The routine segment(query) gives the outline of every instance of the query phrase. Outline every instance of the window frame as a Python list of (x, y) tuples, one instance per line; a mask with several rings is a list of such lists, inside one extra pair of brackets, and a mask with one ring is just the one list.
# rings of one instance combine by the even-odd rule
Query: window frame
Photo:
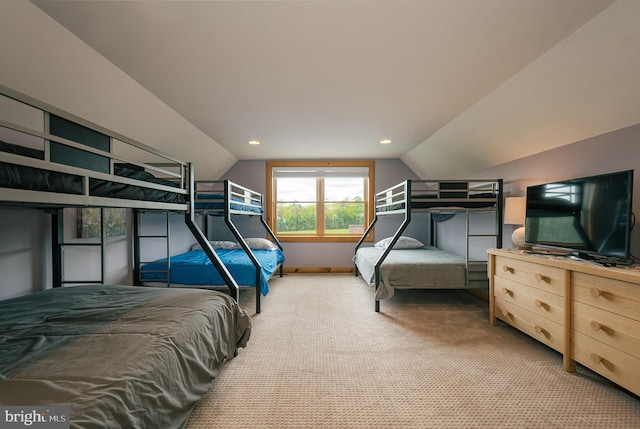
[[(292, 234), (278, 234), (276, 226), (276, 216), (275, 181), (272, 168), (283, 167), (364, 167), (368, 169), (368, 188), (365, 194), (364, 209), (364, 230), (373, 222), (375, 194), (375, 161), (266, 161), (266, 221), (280, 242), (357, 242), (363, 234), (338, 234), (322, 235), (324, 231), (312, 235)], [(316, 217), (324, 216), (324, 206), (327, 202), (317, 193), (316, 198)], [(322, 218), (322, 225), (325, 219)]]

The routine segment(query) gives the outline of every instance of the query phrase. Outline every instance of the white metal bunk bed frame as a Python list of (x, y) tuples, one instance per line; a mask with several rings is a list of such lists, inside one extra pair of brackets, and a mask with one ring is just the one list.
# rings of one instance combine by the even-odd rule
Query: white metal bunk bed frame
[[(497, 249), (502, 247), (503, 179), (439, 180), (413, 180), (409, 179), (375, 194), (375, 213), (374, 218), (356, 244), (354, 252), (358, 250), (372, 230), (380, 216), (402, 215), (404, 219), (392, 237), (391, 241), (376, 261), (374, 275), (374, 296), (380, 285), (380, 268), (398, 240), (411, 221), (412, 211), (419, 210), (434, 213), (448, 213), (455, 214), (463, 212), (466, 217), (466, 249), (465, 253), (466, 277), (467, 286), (472, 277), (470, 273), (481, 271), (477, 265), (484, 264), (486, 274), (486, 262), (470, 260), (470, 237), (495, 237)], [(470, 213), (479, 211), (490, 211), (495, 212), (495, 234), (470, 234)], [(430, 244), (435, 245), (436, 236), (433, 217), (430, 221)], [(380, 312), (380, 301), (375, 299), (375, 311)], [(478, 207), (465, 207), (469, 202)], [(355, 266), (355, 276), (359, 274), (358, 266)]]
[[(60, 287), (64, 282), (62, 268), (63, 249), (66, 244), (61, 242), (59, 233), (61, 218), (60, 214), (63, 207), (120, 207), (136, 209), (177, 211), (185, 213), (185, 222), (225, 282), (232, 297), (239, 301), (239, 287), (217, 255), (204, 234), (195, 221), (195, 172), (192, 164), (181, 161), (174, 157), (38, 100), (0, 84), (0, 95), (43, 113), (43, 131), (0, 118), (0, 127), (20, 133), (42, 139), (44, 146), (44, 159), (38, 159), (27, 156), (0, 151), (0, 162), (42, 170), (82, 177), (84, 194), (77, 194), (39, 190), (19, 189), (0, 186), (0, 204), (41, 208), (52, 214), (52, 241), (54, 261), (54, 272), (53, 287)], [(109, 138), (110, 146), (116, 141), (121, 142), (156, 158), (163, 159), (162, 163), (149, 164), (121, 157), (109, 152), (51, 134), (48, 127), (50, 115), (55, 115), (87, 129), (103, 134)], [(163, 191), (181, 195), (185, 201), (179, 203), (156, 201), (148, 201), (91, 195), (89, 184), (91, 178), (150, 190)], [(51, 142), (100, 156), (109, 160), (109, 172), (106, 173), (50, 161)], [(177, 187), (115, 175), (114, 169), (115, 163), (126, 163), (154, 173), (177, 184)], [(69, 283), (88, 283), (74, 281)]]
[[(232, 215), (237, 215), (258, 217), (267, 234), (276, 246), (282, 251), (282, 245), (264, 219), (264, 203), (262, 194), (229, 180), (195, 180), (194, 185), (194, 194), (192, 212), (203, 217), (203, 232), (205, 236), (209, 236), (207, 216), (222, 216), (226, 225), (249, 258), (256, 271), (256, 287), (255, 306), (257, 315), (261, 312), (261, 296), (262, 268), (260, 263), (233, 221)], [(171, 259), (169, 241), (170, 233), (169, 222), (167, 217), (166, 228), (166, 235), (160, 236), (156, 235), (145, 236), (135, 232), (134, 252), (135, 270), (134, 277), (139, 284), (143, 283), (141, 265), (152, 262), (157, 265), (157, 261), (141, 261), (140, 238), (166, 238), (166, 257), (167, 263), (165, 269), (151, 270), (149, 272), (162, 272), (166, 276), (164, 280), (169, 288), (171, 285)], [(279, 276), (283, 277), (283, 267), (280, 263)], [(137, 219), (133, 227), (137, 229), (139, 224)], [(140, 212), (136, 210), (136, 217)]]

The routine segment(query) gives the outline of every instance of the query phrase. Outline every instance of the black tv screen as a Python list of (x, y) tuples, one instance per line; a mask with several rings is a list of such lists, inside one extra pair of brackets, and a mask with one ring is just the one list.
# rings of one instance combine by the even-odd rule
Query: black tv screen
[(633, 169), (614, 173), (566, 180), (527, 187), (525, 231), (525, 244), (532, 246), (551, 247), (574, 253), (581, 257), (600, 256), (625, 259), (629, 257), (630, 235), (632, 220)]

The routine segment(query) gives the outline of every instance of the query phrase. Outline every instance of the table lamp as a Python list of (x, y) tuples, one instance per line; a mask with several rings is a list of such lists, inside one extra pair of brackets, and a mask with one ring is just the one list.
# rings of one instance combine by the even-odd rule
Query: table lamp
[(520, 225), (520, 227), (514, 230), (511, 237), (513, 245), (517, 249), (525, 249), (529, 247), (525, 245), (525, 227), (523, 226), (525, 222), (526, 204), (526, 197), (507, 197), (505, 200), (504, 223), (512, 225)]

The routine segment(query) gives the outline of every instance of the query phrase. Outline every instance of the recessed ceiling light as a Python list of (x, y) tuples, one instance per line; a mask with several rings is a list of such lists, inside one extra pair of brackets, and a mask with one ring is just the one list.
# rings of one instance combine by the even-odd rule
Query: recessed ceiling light
[(387, 139), (383, 139), (385, 140), (381, 140), (380, 143), (383, 144), (390, 144), (391, 142), (391, 140)]
[(260, 143), (260, 142), (256, 140), (252, 140), (248, 142), (248, 144), (253, 145), (259, 145)]

